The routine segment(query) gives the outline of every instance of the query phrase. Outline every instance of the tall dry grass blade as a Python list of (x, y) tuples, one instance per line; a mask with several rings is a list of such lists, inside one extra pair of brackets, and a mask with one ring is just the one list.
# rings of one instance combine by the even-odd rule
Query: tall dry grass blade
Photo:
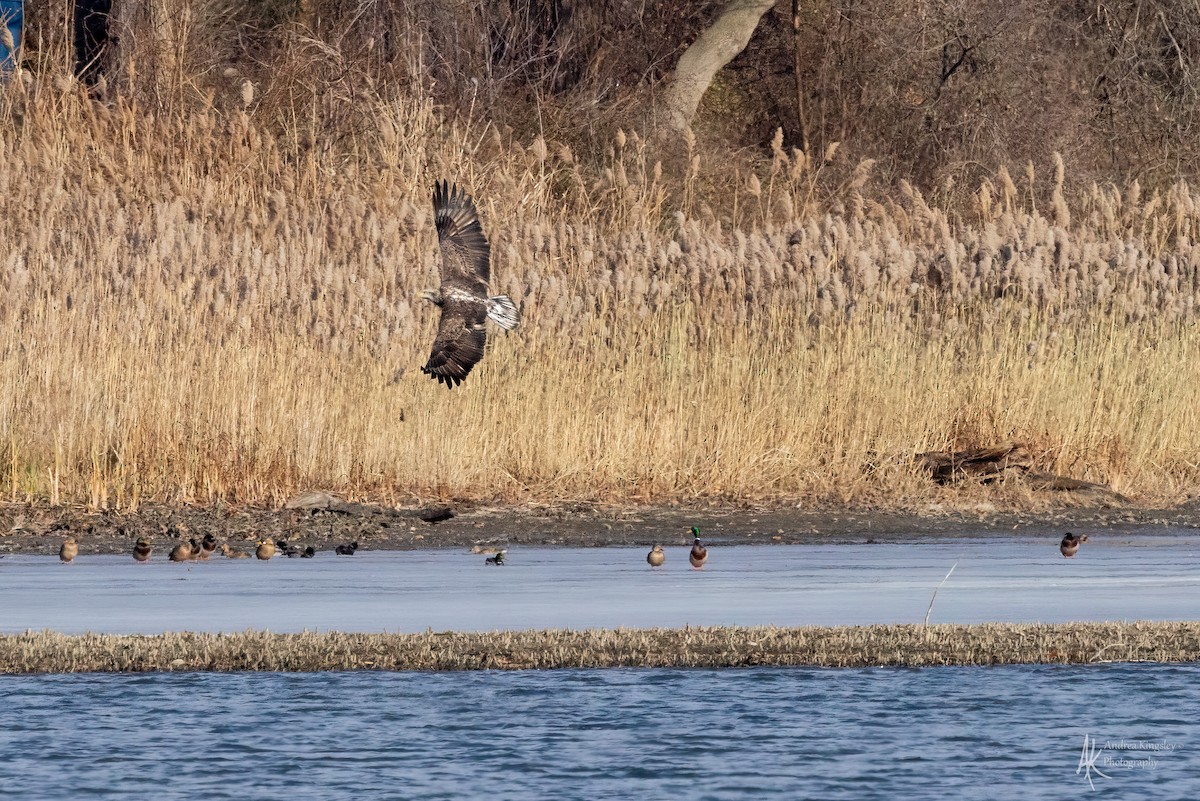
[(957, 567), (958, 561), (956, 561), (941, 582), (935, 588), (931, 596), (931, 599), (925, 616), (923, 625), (928, 626), (931, 613), (938, 592), (950, 577)]

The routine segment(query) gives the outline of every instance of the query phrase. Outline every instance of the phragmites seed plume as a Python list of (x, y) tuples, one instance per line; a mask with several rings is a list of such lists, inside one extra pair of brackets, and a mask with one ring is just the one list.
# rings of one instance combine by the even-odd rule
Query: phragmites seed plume
[[(70, 502), (124, 509), (152, 499), (273, 503), (305, 485), (382, 501), (435, 496), (533, 501), (826, 501), (842, 504), (946, 499), (913, 462), (913, 453), (1021, 441), (1045, 470), (1105, 484), (1142, 500), (1166, 501), (1200, 483), (1200, 438), (1192, 398), (1200, 371), (1200, 198), (1190, 184), (1072, 186), (1068, 159), (1026, 169), (1020, 189), (1004, 167), (963, 194), (975, 200), (953, 209), (911, 183), (883, 197), (866, 193), (875, 166), (866, 159), (831, 188), (821, 182), (835, 144), (806, 153), (775, 140), (774, 158), (755, 167), (716, 165), (691, 131), (663, 143), (618, 132), (586, 153), (554, 137), (451, 124), (427, 97), (363, 99), (361, 87), (330, 84), (316, 102), (334, 103), (343, 88), (355, 98), (343, 127), (310, 124), (275, 107), (278, 88), (237, 74), (197, 110), (146, 112), (143, 97), (96, 103), (69, 80), (38, 83), (55, 101), (0, 104), (0, 368), (0, 429), (4, 450), (0, 492), (12, 503)], [(422, 374), (439, 309), (413, 299), (437, 268), (437, 232), (428, 209), (431, 164), (485, 200), (493, 290), (508, 295), (524, 316), (520, 330), (487, 340), (486, 353), (449, 405)], [(1007, 485), (972, 491), (1031, 504), (1027, 490)]]

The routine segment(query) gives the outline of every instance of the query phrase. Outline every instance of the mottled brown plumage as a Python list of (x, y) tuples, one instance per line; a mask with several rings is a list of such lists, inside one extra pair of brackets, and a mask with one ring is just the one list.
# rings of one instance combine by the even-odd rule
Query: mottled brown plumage
[(64, 563), (69, 563), (78, 555), (78, 546), (74, 537), (70, 535), (62, 544), (59, 552), (60, 560)]
[(250, 554), (232, 549), (227, 543), (222, 543), (220, 547), (221, 552), (226, 558), (237, 559), (248, 558)]
[(489, 317), (508, 331), (517, 326), (521, 315), (507, 296), (488, 297), (488, 288), (490, 277), (490, 246), (483, 232), (473, 199), (456, 185), (452, 186), (444, 180), (434, 186), (433, 201), (441, 258), (441, 285), (439, 290), (426, 290), (420, 295), (441, 308), (439, 327), (428, 361), (422, 370), (451, 389), (461, 383), (483, 356), (486, 344), (486, 322)]
[(169, 561), (174, 562), (185, 562), (194, 559), (194, 537), (191, 541), (178, 544), (172, 548), (168, 556)]

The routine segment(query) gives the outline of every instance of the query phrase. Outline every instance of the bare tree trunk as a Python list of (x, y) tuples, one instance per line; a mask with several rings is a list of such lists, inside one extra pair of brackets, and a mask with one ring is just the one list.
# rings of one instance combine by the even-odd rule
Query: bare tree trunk
[(714, 22), (684, 51), (675, 69), (674, 76), (666, 91), (661, 104), (669, 127), (676, 131), (682, 131), (690, 125), (700, 101), (716, 74), (745, 48), (763, 15), (775, 5), (776, 0), (730, 0)]
[(806, 117), (804, 84), (802, 79), (801, 26), (802, 17), (801, 6), (802, 0), (792, 0), (793, 28), (793, 64), (796, 95), (798, 136), (800, 149), (807, 153), (809, 149), (807, 121)]

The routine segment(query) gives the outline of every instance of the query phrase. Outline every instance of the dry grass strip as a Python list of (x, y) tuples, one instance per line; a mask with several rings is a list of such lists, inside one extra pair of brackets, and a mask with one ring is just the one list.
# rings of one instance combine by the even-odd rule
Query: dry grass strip
[(813, 666), (836, 667), (1034, 664), (1117, 662), (1184, 662), (1200, 660), (1200, 621), (1190, 622), (1072, 623), (1063, 624), (883, 625), (856, 627), (724, 627), (669, 629), (563, 630), (476, 633), (430, 632), (415, 634), (380, 634), (326, 633), (277, 634), (261, 631), (226, 634), (169, 633), (160, 635), (67, 635), (46, 631), (0, 636), (0, 673), (187, 671), (472, 670), (507, 670), (618, 667), (660, 667)]
[[(811, 157), (778, 147), (746, 192), (721, 179), (725, 166), (698, 159), (682, 185), (665, 185), (661, 167), (692, 149), (685, 141), (657, 146), (620, 133), (602, 155), (450, 124), (427, 97), (354, 97), (356, 129), (283, 135), (272, 121), (215, 102), (159, 115), (130, 100), (98, 104), (71, 82), (11, 83), (0, 98), (0, 494), (8, 500), (136, 510), (144, 501), (272, 504), (312, 487), (390, 504), (453, 498), (515, 502), (813, 501), (901, 506), (946, 500), (916, 455), (1019, 441), (1029, 450), (1029, 468), (1105, 485), (1140, 502), (1173, 502), (1200, 485), (1200, 439), (1192, 393), (1200, 374), (1200, 189), (1183, 183), (1144, 194), (1138, 184), (1066, 190), (1063, 165), (1017, 184), (1005, 169), (979, 184), (969, 210), (943, 209), (906, 184), (883, 202), (839, 189), (836, 204), (815, 207)], [(438, 275), (429, 188), (444, 175), (475, 193), (494, 252), (491, 289), (518, 299), (525, 321), (513, 334), (492, 337), (487, 356), (462, 388), (451, 394), (421, 373), (437, 324), (437, 308), (415, 297)], [(1040, 207), (1029, 200), (1040, 185), (1057, 199)]]

